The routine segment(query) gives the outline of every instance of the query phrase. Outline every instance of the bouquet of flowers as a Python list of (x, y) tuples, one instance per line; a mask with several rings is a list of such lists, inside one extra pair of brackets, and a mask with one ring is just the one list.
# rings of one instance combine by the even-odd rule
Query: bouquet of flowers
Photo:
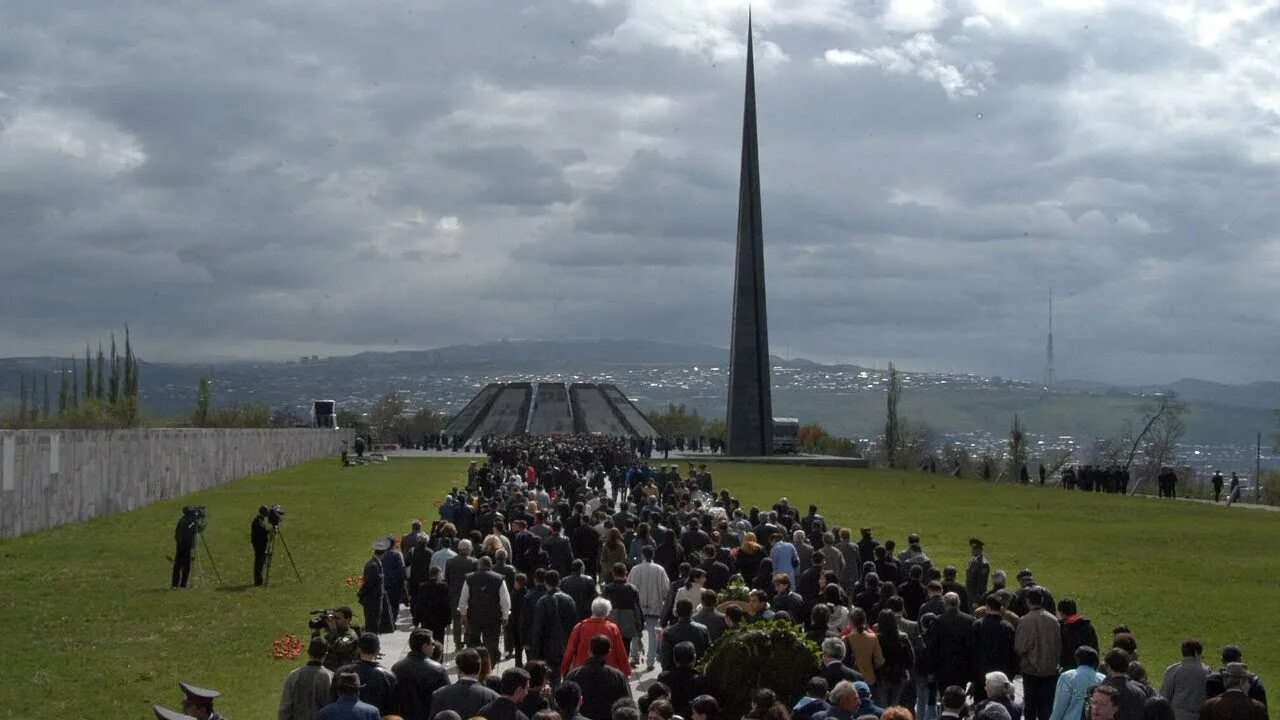
[(278, 639), (273, 642), (271, 648), (271, 656), (277, 660), (284, 659), (296, 659), (303, 653), (303, 645), (301, 639), (295, 634), (289, 633)]

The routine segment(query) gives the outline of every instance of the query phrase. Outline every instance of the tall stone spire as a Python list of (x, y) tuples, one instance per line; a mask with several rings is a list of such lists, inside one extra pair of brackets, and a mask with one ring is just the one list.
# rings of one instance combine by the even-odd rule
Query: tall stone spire
[(769, 346), (767, 324), (754, 74), (753, 43), (749, 14), (739, 207), (728, 398), (728, 453), (738, 456), (755, 456), (772, 454), (773, 432)]

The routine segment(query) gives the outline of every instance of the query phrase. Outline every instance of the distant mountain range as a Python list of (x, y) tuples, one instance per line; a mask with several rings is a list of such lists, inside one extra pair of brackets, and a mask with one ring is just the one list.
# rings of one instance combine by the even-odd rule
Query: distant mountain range
[[(364, 409), (380, 395), (396, 390), (408, 396), (411, 406), (457, 412), (486, 382), (508, 380), (605, 380), (616, 383), (645, 410), (680, 401), (710, 417), (723, 415), (729, 351), (709, 345), (618, 339), (510, 340), (416, 351), (364, 352), (348, 356), (298, 358), (288, 362), (142, 363), (141, 395), (145, 410), (155, 415), (185, 417), (192, 410), (200, 377), (212, 378), (215, 404), (250, 402), (304, 410), (312, 399), (336, 399), (341, 407)], [(1139, 411), (1145, 393), (1173, 390), (1193, 405), (1187, 440), (1194, 442), (1240, 442), (1273, 427), (1272, 411), (1280, 406), (1280, 382), (1229, 385), (1188, 378), (1163, 387), (1130, 388), (1086, 381), (1063, 381), (1054, 394), (1044, 394), (1036, 383), (960, 374), (907, 373), (903, 409), (907, 416), (926, 420), (943, 433), (1006, 433), (1013, 412), (1019, 413), (1034, 432), (1081, 437), (1108, 433)], [(883, 424), (883, 370), (774, 357), (775, 412), (817, 422), (840, 434), (873, 438)], [(57, 372), (66, 366), (66, 358), (0, 358), (0, 404), (16, 403), (21, 375), (41, 378), (50, 373), (50, 387), (56, 403)]]

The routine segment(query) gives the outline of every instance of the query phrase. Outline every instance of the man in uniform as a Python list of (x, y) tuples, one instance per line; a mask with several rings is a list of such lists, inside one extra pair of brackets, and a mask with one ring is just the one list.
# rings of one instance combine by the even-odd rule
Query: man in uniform
[(266, 561), (269, 533), (267, 520), (268, 510), (267, 506), (260, 506), (258, 514), (251, 522), (251, 535), (250, 539), (254, 554), (253, 574), (255, 586), (260, 586), (264, 584), (263, 572)]
[(477, 570), (465, 578), (460, 594), (458, 613), (463, 618), (466, 629), (466, 643), (470, 648), (483, 644), (488, 650), (490, 658), (502, 658), (499, 649), (499, 635), (510, 614), (511, 602), (509, 591), (502, 575), (494, 571), (491, 558), (484, 556), (478, 559)]
[(324, 667), (332, 671), (355, 660), (357, 652), (358, 633), (350, 624), (354, 612), (350, 606), (341, 606), (326, 621), (328, 628), (325, 633), (324, 637), (328, 644), (328, 649), (324, 662)]
[(219, 691), (197, 687), (185, 682), (178, 683), (184, 694), (182, 711), (196, 720), (225, 720), (224, 716), (214, 709), (213, 704), (215, 699), (221, 695)]
[(153, 712), (157, 720), (193, 720), (192, 716), (165, 708), (158, 705), (153, 705)]
[(970, 602), (976, 605), (983, 603), (987, 593), (987, 587), (991, 569), (989, 563), (984, 554), (984, 544), (982, 540), (976, 537), (969, 540), (972, 556), (967, 566), (965, 588)]
[(188, 586), (192, 557), (199, 527), (199, 523), (191, 506), (185, 506), (175, 529), (175, 553), (171, 583), (171, 587), (175, 588)]
[(384, 537), (372, 543), (373, 556), (364, 564), (363, 581), (357, 595), (364, 612), (365, 630), (373, 633), (392, 632), (394, 620), (390, 617), (389, 606), (385, 585), (385, 575), (382, 563), (382, 559), (391, 545)]

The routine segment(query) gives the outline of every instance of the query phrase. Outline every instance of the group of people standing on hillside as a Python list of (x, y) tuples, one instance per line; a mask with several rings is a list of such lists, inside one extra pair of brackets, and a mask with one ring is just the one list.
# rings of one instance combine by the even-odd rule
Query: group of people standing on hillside
[[(830, 525), (814, 503), (802, 510), (783, 498), (768, 508), (745, 507), (726, 489), (717, 490), (706, 469), (648, 466), (627, 444), (606, 438), (512, 438), (493, 445), (488, 462), (469, 467), (466, 485), (450, 491), (428, 533), (418, 524), (404, 537), (376, 542), (361, 591), (368, 631), (360, 637), (360, 660), (338, 668), (326, 699), (349, 698), (347, 714), (310, 715), (282, 706), (280, 719), (396, 716), (424, 720), (640, 720), (717, 720), (724, 700), (697, 667), (715, 641), (736, 628), (772, 619), (796, 623), (821, 651), (821, 662), (798, 702), (780, 702), (793, 688), (761, 689), (754, 698), (749, 720), (852, 720), (869, 716), (897, 720), (1023, 720), (1260, 720), (1266, 717), (1264, 690), (1234, 645), (1223, 650), (1223, 667), (1215, 672), (1202, 662), (1203, 648), (1193, 639), (1182, 644), (1183, 660), (1168, 668), (1158, 687), (1147, 678), (1132, 631), (1121, 625), (1104, 641), (1072, 597), (1057, 598), (1026, 568), (1010, 577), (990, 563), (982, 539), (970, 538), (968, 558), (961, 566), (935, 564), (919, 534), (909, 535), (904, 546), (877, 538), (873, 527), (852, 529)], [(377, 666), (378, 633), (388, 630), (400, 601), (409, 604), (414, 627), (409, 656), (388, 671)], [(661, 669), (638, 700), (629, 687), (631, 676)], [(449, 644), (458, 679), (452, 683), (443, 662)], [(515, 666), (496, 675), (491, 668), (506, 658)], [(1012, 681), (1022, 679), (1021, 703)]]

